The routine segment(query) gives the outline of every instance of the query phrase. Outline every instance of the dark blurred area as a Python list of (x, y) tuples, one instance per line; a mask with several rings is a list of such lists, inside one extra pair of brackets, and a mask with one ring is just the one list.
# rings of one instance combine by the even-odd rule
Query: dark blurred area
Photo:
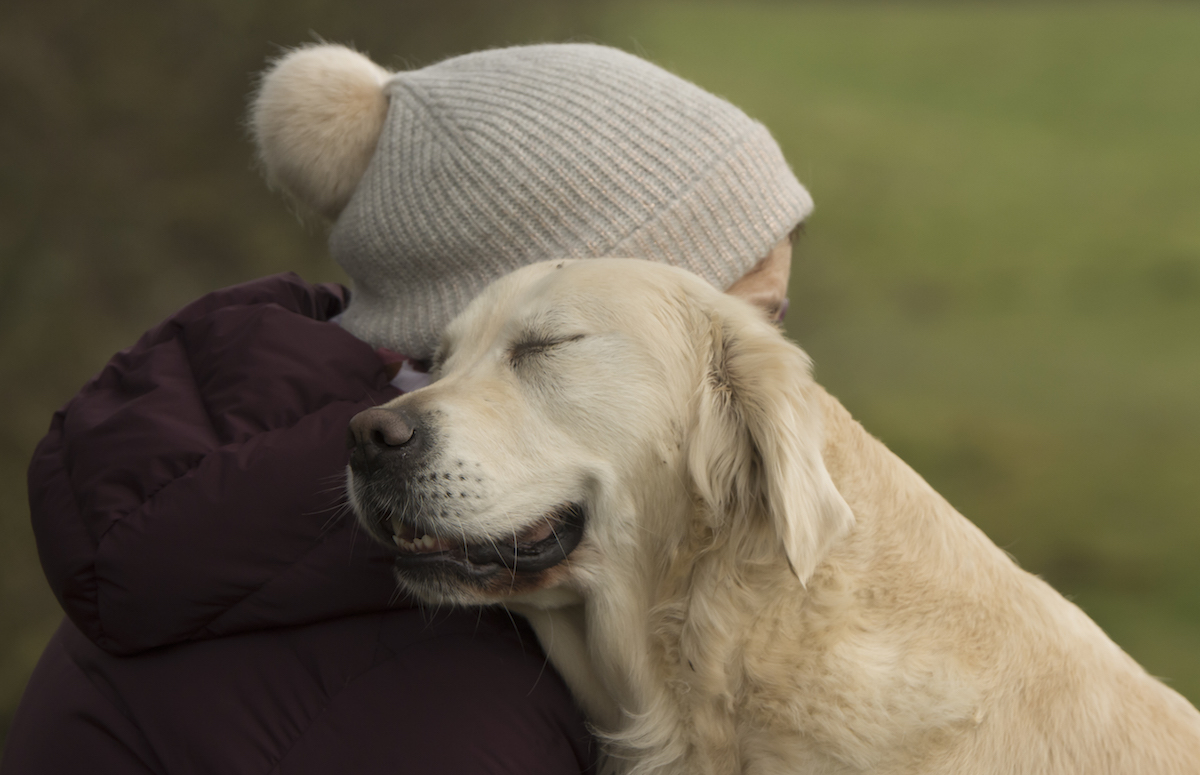
[(257, 174), (242, 118), (257, 72), (284, 48), (322, 38), (354, 45), (388, 68), (408, 68), (481, 47), (587, 36), (594, 3), (551, 0), (518, 3), (505, 0), (366, 0), (352, 3), (323, 0), (193, 0), (182, 2), (63, 0), (12, 0), (0, 5), (0, 271), (0, 398), (6, 410), (0, 423), (0, 742), (37, 655), (62, 615), (41, 574), (29, 525), (23, 472), (54, 411), (115, 353), (164, 316), (208, 290), (271, 273), (295, 270), (310, 280), (343, 280), (340, 270), (326, 256), (322, 224), (301, 225)]

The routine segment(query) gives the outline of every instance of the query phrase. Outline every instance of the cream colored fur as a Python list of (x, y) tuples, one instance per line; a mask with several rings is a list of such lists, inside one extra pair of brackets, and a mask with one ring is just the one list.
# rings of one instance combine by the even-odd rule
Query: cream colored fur
[(364, 174), (381, 133), (389, 102), (382, 88), (391, 74), (359, 53), (340, 45), (322, 44), (294, 49), (279, 59), (267, 70), (253, 99), (250, 124), (269, 183), (277, 185), (303, 205), (332, 220), (341, 212)]
[[(477, 468), (483, 494), (469, 504), (440, 504), (448, 533), (503, 540), (567, 499), (585, 504), (585, 538), (567, 560), (509, 603), (529, 616), (550, 656), (606, 738), (612, 765), (633, 773), (1130, 774), (1200, 773), (1200, 714), (1180, 696), (1147, 674), (1074, 605), (1021, 569), (811, 380), (808, 358), (751, 308), (682, 271), (645, 261), (589, 260), (529, 266), (491, 286), (448, 330), (435, 383), (392, 402), (437, 417), (439, 453)], [(493, 602), (497, 596), (465, 588), (428, 596), (440, 602)], [(514, 344), (533, 334), (548, 343), (534, 358), (516, 359)]]

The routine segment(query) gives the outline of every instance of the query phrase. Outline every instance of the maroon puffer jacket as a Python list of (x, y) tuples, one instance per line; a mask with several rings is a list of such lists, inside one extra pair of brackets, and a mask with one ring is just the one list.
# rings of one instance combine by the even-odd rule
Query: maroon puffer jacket
[(68, 616), (35, 669), (11, 730), (0, 775), (35, 773), (329, 773), (464, 772), (577, 773), (591, 766), (590, 743), (580, 715), (525, 624), (500, 610), (427, 612), (395, 599), (389, 555), (367, 539), (343, 506), (346, 425), (355, 412), (398, 395), (373, 349), (328, 321), (343, 309), (346, 291), (336, 286), (313, 286), (287, 274), (213, 293), (185, 308), (118, 356), (56, 415), (29, 468), (30, 505), (43, 568)]

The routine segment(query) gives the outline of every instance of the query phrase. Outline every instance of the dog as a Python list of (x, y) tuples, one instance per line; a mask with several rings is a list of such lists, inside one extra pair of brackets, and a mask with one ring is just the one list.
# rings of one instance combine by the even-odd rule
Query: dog
[(432, 366), (433, 384), (357, 415), (350, 426), (349, 500), (367, 530), (396, 548), (396, 577), (403, 588), (428, 603), (466, 605), (503, 603), (527, 616), (548, 654), (603, 737), (612, 760), (631, 773), (1088, 773), (1200, 773), (1200, 712), (1122, 653), (1084, 613), (1006, 555), (859, 424), (811, 378), (810, 360), (754, 307), (677, 268), (640, 260), (590, 259), (533, 264), (494, 283), (447, 328)]

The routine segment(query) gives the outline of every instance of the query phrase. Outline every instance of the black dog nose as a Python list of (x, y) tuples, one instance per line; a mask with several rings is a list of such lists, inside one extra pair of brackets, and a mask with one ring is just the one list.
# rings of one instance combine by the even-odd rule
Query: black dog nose
[(347, 442), (349, 448), (365, 455), (368, 459), (393, 449), (403, 447), (411, 442), (415, 434), (412, 424), (398, 411), (379, 407), (375, 407), (363, 411), (354, 416), (349, 423)]

